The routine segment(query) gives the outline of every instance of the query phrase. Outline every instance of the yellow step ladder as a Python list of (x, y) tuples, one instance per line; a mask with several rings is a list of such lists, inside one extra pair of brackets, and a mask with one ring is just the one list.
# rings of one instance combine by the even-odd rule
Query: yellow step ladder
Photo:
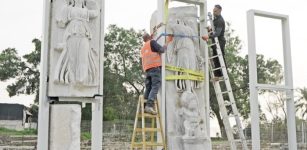
[[(131, 150), (136, 150), (143, 149), (141, 150), (153, 149), (159, 147), (163, 147), (163, 150), (167, 150), (166, 148), (166, 144), (163, 132), (163, 126), (161, 120), (159, 108), (159, 103), (155, 101), (154, 105), (154, 109), (157, 111), (157, 115), (153, 115), (145, 113), (144, 111), (145, 101), (143, 96), (140, 96), (139, 99), (137, 107), (136, 115), (135, 119), (134, 128), (132, 136), (131, 146)], [(162, 139), (162, 143), (157, 141), (159, 135), (160, 135)], [(139, 119), (141, 122), (141, 127), (139, 127)], [(146, 127), (146, 123), (147, 121), (147, 125)], [(148, 123), (150, 124), (148, 127)], [(154, 136), (157, 135), (157, 137)]]

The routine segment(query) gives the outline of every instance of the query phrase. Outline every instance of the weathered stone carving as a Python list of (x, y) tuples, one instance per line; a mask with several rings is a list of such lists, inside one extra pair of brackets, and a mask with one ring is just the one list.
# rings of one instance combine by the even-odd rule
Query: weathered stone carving
[(184, 134), (183, 138), (190, 137), (196, 137), (201, 136), (201, 135), (203, 131), (201, 131), (200, 124), (204, 122), (202, 120), (200, 117), (200, 112), (198, 106), (198, 102), (197, 98), (195, 94), (191, 92), (186, 91), (181, 95), (180, 100), (181, 107), (180, 108), (179, 115), (183, 118)]
[(101, 91), (100, 91), (102, 76), (100, 69), (102, 69), (103, 49), (103, 37), (104, 24), (101, 6), (102, 4), (102, 0), (54, 0), (52, 3), (50, 18), (50, 37), (48, 40), (49, 45), (48, 60), (48, 96), (53, 97), (93, 97), (96, 95), (102, 95)]
[[(199, 43), (198, 32), (197, 27), (196, 14), (193, 14), (193, 8), (189, 11), (183, 11), (187, 14), (175, 15), (175, 11), (170, 16), (167, 27), (167, 32), (174, 35), (173, 41), (171, 42), (167, 52), (168, 63), (174, 64), (178, 67), (196, 71), (200, 71), (202, 66), (202, 58), (199, 51)], [(202, 121), (200, 112), (199, 107), (198, 97), (194, 90), (201, 87), (199, 81), (185, 80), (179, 80), (175, 80), (175, 86), (178, 93), (180, 105), (177, 108), (179, 114), (182, 118), (182, 122), (184, 129), (183, 137), (198, 137), (202, 136), (203, 132), (201, 126), (204, 122)], [(188, 73), (182, 72), (175, 72), (176, 75), (184, 75)]]
[(73, 0), (66, 0), (67, 4), (63, 9), (59, 17), (56, 22), (59, 27), (65, 29), (62, 43), (58, 43), (55, 49), (61, 53), (56, 66), (55, 70), (54, 81), (58, 83), (67, 84), (73, 84), (77, 86), (98, 86), (97, 80), (98, 81), (97, 77), (98, 70), (97, 57), (98, 53), (97, 50), (90, 46), (90, 44), (92, 37), (92, 32), (89, 26), (90, 19), (97, 17), (99, 13), (95, 1)]
[[(193, 30), (193, 22), (189, 20), (177, 19), (175, 20), (170, 20), (168, 24), (168, 33), (173, 34), (175, 35), (172, 42), (170, 45), (169, 50), (167, 54), (168, 60), (170, 62), (175, 59), (172, 57), (175, 57), (176, 62), (176, 66), (179, 67), (197, 71), (200, 71), (201, 63), (197, 61), (200, 60), (201, 56), (199, 54), (198, 41), (197, 34), (198, 33)], [(188, 91), (192, 91), (194, 87), (195, 88), (199, 88), (199, 84), (195, 81), (185, 80), (176, 80), (175, 83), (178, 92)], [(176, 75), (183, 75), (187, 73), (181, 72), (176, 72)]]
[[(168, 147), (172, 150), (201, 150), (205, 149), (205, 142), (208, 138), (206, 131), (207, 127), (204, 121), (205, 117), (204, 108), (205, 108), (204, 97), (204, 90), (203, 88), (204, 82), (187, 79), (178, 79), (174, 81), (167, 81), (166, 84), (166, 133), (168, 140)], [(169, 9), (169, 16), (166, 28), (167, 34), (174, 34), (173, 41), (169, 43), (166, 53), (166, 64), (173, 66), (191, 70), (198, 72), (202, 72), (204, 59), (204, 54), (200, 52), (200, 42), (198, 30), (197, 13), (197, 7), (178, 7)], [(187, 72), (174, 71), (166, 70), (166, 76), (171, 75), (187, 75)], [(153, 13), (151, 21), (151, 29), (160, 23), (156, 21), (156, 13)]]

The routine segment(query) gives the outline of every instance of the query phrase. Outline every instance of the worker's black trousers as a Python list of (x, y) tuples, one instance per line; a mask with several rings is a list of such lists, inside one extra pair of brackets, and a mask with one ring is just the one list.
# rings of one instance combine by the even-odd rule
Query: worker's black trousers
[(157, 94), (159, 89), (161, 85), (161, 67), (154, 67), (156, 68), (151, 68), (147, 70), (146, 71), (145, 88), (144, 99), (147, 99), (147, 101), (145, 105), (149, 107), (153, 107), (154, 103), (154, 99), (155, 101), (157, 98)]
[[(219, 43), (222, 53), (225, 64), (225, 67), (227, 67), (224, 55), (225, 55), (225, 50), (224, 52), (226, 41), (224, 40), (220, 40)], [(218, 57), (217, 57), (213, 59), (214, 67), (215, 68), (217, 68), (221, 67), (220, 62)], [(222, 71), (220, 68), (219, 70), (215, 70), (214, 72), (214, 76), (217, 77), (221, 77), (223, 76)], [(216, 56), (217, 54), (217, 49), (216, 45), (215, 45), (211, 46), (211, 47), (213, 51), (213, 56)]]

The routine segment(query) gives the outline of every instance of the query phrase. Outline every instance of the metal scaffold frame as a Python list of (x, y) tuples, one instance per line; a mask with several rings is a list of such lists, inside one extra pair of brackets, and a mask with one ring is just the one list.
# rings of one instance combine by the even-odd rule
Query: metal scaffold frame
[[(252, 138), (252, 150), (261, 150), (260, 144), (259, 109), (258, 95), (258, 91), (262, 89), (285, 91), (286, 93), (287, 119), (288, 135), (288, 149), (293, 150), (297, 149), (296, 133), (295, 118), (295, 111), (293, 89), (292, 65), (291, 56), (290, 36), (289, 23), (289, 16), (285, 15), (262, 11), (256, 10), (249, 10), (247, 13), (248, 41), (249, 77), (250, 96), (251, 116)], [(279, 85), (259, 84), (257, 80), (257, 72), (256, 51), (255, 28), (255, 16), (258, 16), (268, 18), (277, 19), (281, 20), (282, 28), (283, 55), (284, 57), (285, 85)]]

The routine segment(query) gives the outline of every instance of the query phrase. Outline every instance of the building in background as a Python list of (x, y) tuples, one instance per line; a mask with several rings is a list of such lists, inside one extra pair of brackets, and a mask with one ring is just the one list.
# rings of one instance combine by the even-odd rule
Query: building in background
[(30, 109), (25, 106), (20, 104), (16, 104), (0, 103), (0, 127), (5, 128), (17, 130), (22, 130), (26, 128), (36, 128), (36, 122), (32, 122), (32, 115), (29, 111), (29, 110)]

